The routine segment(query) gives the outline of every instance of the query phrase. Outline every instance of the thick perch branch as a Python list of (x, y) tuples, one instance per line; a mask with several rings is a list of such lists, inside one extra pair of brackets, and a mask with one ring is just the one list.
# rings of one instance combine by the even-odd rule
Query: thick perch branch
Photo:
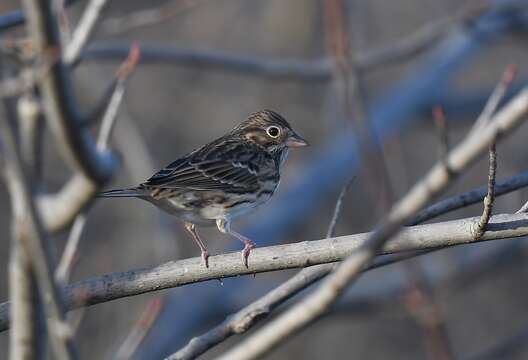
[[(343, 260), (364, 243), (371, 233), (363, 233), (328, 239), (257, 248), (251, 254), (252, 259), (249, 270), (240, 261), (239, 252), (210, 256), (210, 267), (206, 270), (200, 257), (168, 262), (155, 267), (108, 274), (84, 280), (65, 287), (65, 295), (69, 309), (92, 305), (134, 295), (215, 279), (309, 266)], [(470, 228), (480, 217), (473, 217), (460, 220), (404, 228), (400, 234), (388, 243), (383, 250), (384, 254), (459, 245), (475, 242)], [(488, 226), (488, 230), (479, 241), (502, 239), (528, 235), (528, 213), (508, 215), (497, 215), (492, 217)], [(8, 329), (8, 304), (3, 302), (0, 306), (0, 330)]]

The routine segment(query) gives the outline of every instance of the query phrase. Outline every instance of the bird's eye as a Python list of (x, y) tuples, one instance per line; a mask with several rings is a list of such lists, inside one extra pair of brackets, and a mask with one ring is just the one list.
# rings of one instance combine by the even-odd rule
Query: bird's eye
[(280, 133), (280, 129), (276, 126), (269, 126), (266, 130), (267, 135), (273, 138), (277, 138), (278, 137)]

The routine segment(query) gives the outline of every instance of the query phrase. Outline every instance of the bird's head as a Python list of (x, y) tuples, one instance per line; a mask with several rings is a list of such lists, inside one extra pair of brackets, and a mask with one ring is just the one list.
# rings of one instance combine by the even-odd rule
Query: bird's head
[(307, 141), (294, 131), (288, 122), (282, 116), (275, 112), (270, 110), (264, 110), (250, 114), (246, 120), (240, 124), (233, 130), (239, 136), (248, 141), (253, 142), (263, 147), (270, 153), (280, 152), (289, 148), (303, 147), (308, 145)]

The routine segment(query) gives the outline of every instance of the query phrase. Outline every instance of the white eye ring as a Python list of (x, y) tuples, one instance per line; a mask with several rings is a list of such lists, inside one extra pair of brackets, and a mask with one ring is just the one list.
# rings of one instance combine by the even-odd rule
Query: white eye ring
[(266, 130), (267, 135), (271, 137), (272, 138), (277, 138), (280, 134), (280, 128), (276, 126), (269, 126)]

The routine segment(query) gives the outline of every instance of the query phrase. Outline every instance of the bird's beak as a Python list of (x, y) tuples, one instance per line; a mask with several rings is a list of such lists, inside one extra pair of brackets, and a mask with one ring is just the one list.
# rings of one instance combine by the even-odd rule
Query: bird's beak
[(309, 143), (303, 138), (299, 135), (297, 133), (293, 132), (287, 139), (285, 143), (287, 147), (293, 148), (309, 146)]

